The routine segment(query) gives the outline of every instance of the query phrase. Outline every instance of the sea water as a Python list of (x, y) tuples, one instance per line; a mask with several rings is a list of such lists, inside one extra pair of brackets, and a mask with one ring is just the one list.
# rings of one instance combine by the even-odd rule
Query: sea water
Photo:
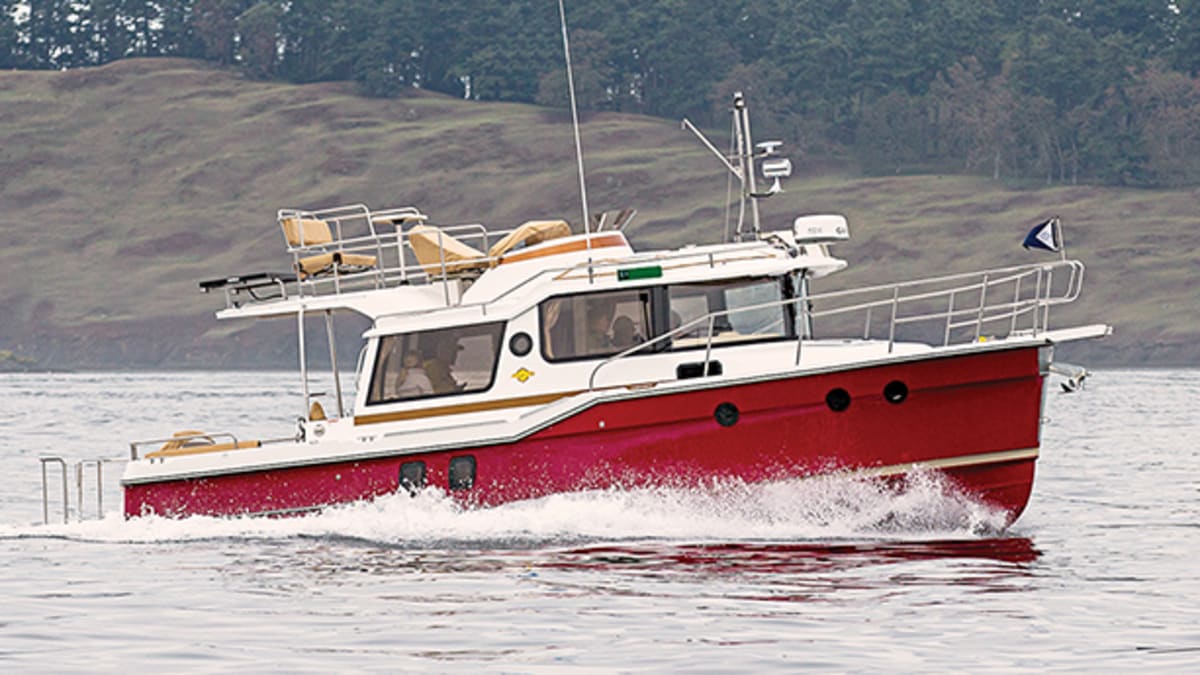
[[(1200, 672), (1200, 371), (1107, 371), (1095, 372), (1082, 393), (1050, 391), (1033, 500), (1017, 524), (1001, 531), (1001, 516), (955, 492), (936, 475), (922, 476), (899, 498), (868, 482), (828, 479), (679, 490), (601, 491), (557, 496), (484, 510), (463, 510), (435, 492), (392, 497), (293, 519), (124, 519), (119, 516), (118, 463), (104, 464), (104, 518), (78, 522), (72, 484), (71, 523), (61, 524), (60, 477), (51, 471), (51, 525), (43, 525), (38, 456), (60, 455), (70, 461), (128, 456), (128, 440), (162, 437), (180, 429), (228, 430), (247, 438), (289, 436), (300, 409), (295, 375), (278, 373), (0, 374), (0, 670), (6, 671), (483, 671), (861, 671), (1118, 670)], [(84, 513), (95, 516), (94, 472), (86, 472)]]

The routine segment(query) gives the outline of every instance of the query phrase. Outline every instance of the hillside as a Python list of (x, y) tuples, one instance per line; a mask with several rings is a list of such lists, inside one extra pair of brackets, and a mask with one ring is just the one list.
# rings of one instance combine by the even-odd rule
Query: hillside
[[(292, 334), (264, 324), (218, 324), (211, 318), (221, 299), (197, 292), (196, 281), (246, 271), (286, 268), (287, 262), (273, 216), (278, 207), (320, 207), (360, 201), (374, 207), (413, 204), (443, 223), (478, 222), (505, 228), (528, 218), (559, 217), (579, 221), (569, 119), (560, 113), (527, 105), (466, 102), (422, 91), (391, 101), (361, 98), (345, 84), (291, 85), (248, 81), (229, 71), (185, 60), (147, 58), (68, 72), (0, 72), (0, 270), (0, 348), (52, 368), (290, 366), (295, 360)], [(1051, 316), (1055, 323), (1107, 321), (1117, 326), (1114, 337), (1071, 355), (1093, 365), (1174, 365), (1199, 363), (1200, 292), (1194, 284), (1200, 271), (1200, 192), (1077, 187), (1015, 190), (974, 177), (926, 176), (865, 179), (811, 172), (789, 181), (786, 193), (765, 205), (767, 227), (784, 227), (793, 214), (838, 211), (850, 217), (853, 237), (837, 251), (851, 262), (851, 271), (823, 286), (881, 281), (1037, 259), (1019, 247), (1020, 237), (1040, 217), (1062, 215), (1071, 253), (1090, 265), (1083, 300)], [(640, 246), (710, 241), (720, 237), (726, 180), (708, 153), (673, 121), (604, 113), (587, 118), (582, 131), (593, 210), (634, 206), (641, 214), (627, 234)]]

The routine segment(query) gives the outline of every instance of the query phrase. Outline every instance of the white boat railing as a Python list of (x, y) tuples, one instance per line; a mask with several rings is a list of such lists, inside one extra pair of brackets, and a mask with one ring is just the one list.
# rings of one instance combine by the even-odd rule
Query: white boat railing
[[(893, 352), (902, 327), (924, 325), (924, 334), (939, 333), (942, 347), (1021, 335), (1036, 335), (1048, 329), (1050, 307), (1075, 301), (1081, 292), (1085, 268), (1080, 261), (1068, 260), (1050, 263), (1010, 267), (808, 295), (728, 309), (704, 314), (650, 340), (632, 346), (598, 363), (589, 375), (588, 390), (595, 390), (597, 374), (608, 365), (638, 353), (667, 347), (674, 339), (703, 330), (705, 355), (700, 373), (710, 374), (717, 320), (739, 314), (792, 306), (795, 314), (795, 365), (799, 366), (804, 342), (819, 339), (841, 338), (882, 339), (885, 332), (888, 354)], [(827, 320), (835, 329), (861, 324), (861, 332), (817, 336), (806, 329), (817, 319)], [(926, 344), (937, 344), (939, 340), (926, 340)]]
[[(443, 244), (452, 239), (486, 251), (491, 244), (510, 233), (512, 229), (491, 231), (477, 223), (437, 226), (437, 236), (441, 252), (439, 264), (421, 263), (417, 259), (404, 226), (427, 221), (427, 217), (414, 207), (397, 207), (373, 211), (362, 203), (319, 210), (282, 209), (278, 214), (279, 223), (291, 218), (322, 221), (330, 228), (331, 240), (309, 243), (285, 242), (292, 269), (288, 272), (264, 273), (202, 283), (204, 290), (224, 289), (227, 308), (237, 307), (249, 301), (263, 301), (296, 296), (321, 296), (404, 285), (441, 282), (446, 288), (447, 304), (451, 298), (450, 285), (464, 275), (454, 271), (467, 267), (486, 269), (499, 261), (486, 255), (462, 260), (445, 260)], [(372, 257), (375, 264), (347, 272), (339, 265), (332, 265), (328, 273), (317, 275), (300, 274), (300, 262), (306, 257), (329, 253)]]
[[(431, 274), (417, 262), (407, 235), (402, 228), (405, 224), (424, 223), (429, 219), (415, 207), (395, 207), (374, 211), (361, 203), (314, 211), (286, 209), (279, 211), (279, 220), (294, 218), (324, 221), (330, 228), (333, 240), (311, 246), (288, 244), (287, 251), (291, 254), (294, 270), (303, 257), (317, 253), (332, 252), (374, 256), (377, 264), (371, 269), (345, 274), (334, 268), (331, 274), (303, 279), (297, 285), (299, 294), (321, 295), (365, 288), (407, 284), (437, 278), (446, 281), (450, 276), (443, 258), (440, 274)], [(438, 226), (439, 246), (443, 237), (450, 237), (486, 251), (491, 240), (507, 235), (511, 230), (490, 232), (480, 223)], [(462, 262), (487, 264), (493, 261), (485, 255)]]
[[(270, 301), (295, 295), (301, 297), (336, 295), (349, 292), (400, 286), (441, 283), (447, 307), (455, 303), (458, 295), (450, 286), (498, 264), (501, 258), (484, 255), (477, 257), (446, 260), (444, 243), (451, 239), (484, 251), (516, 229), (490, 230), (477, 223), (437, 226), (438, 261), (419, 262), (402, 223), (424, 222), (428, 219), (414, 207), (399, 207), (373, 211), (361, 203), (315, 211), (287, 209), (279, 211), (279, 219), (292, 218), (323, 220), (330, 228), (334, 240), (309, 246), (287, 244), (293, 271), (298, 270), (300, 260), (308, 256), (331, 252), (373, 256), (377, 263), (369, 269), (347, 273), (334, 266), (329, 274), (307, 277), (292, 273), (264, 273), (202, 283), (204, 290), (224, 289), (226, 308), (235, 308), (249, 301)], [(587, 273), (590, 277), (630, 265), (633, 260), (597, 260), (585, 265), (578, 264), (542, 269), (489, 300), (460, 306), (477, 308), (486, 316), (488, 307), (541, 280), (575, 272)], [(722, 261), (713, 252), (701, 253), (683, 250), (667, 254), (658, 254), (642, 261), (657, 263), (706, 257), (710, 268)], [(394, 231), (383, 231), (381, 224), (394, 225)], [(403, 315), (408, 311), (400, 310), (387, 315)], [(764, 241), (759, 243), (768, 249), (772, 245)], [(474, 272), (462, 272), (466, 268), (474, 268)]]

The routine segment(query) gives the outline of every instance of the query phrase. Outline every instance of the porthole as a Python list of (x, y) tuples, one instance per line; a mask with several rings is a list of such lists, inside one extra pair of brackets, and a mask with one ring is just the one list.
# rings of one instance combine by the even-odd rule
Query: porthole
[(738, 422), (740, 415), (738, 408), (734, 404), (727, 402), (723, 402), (717, 406), (714, 412), (714, 417), (718, 424), (724, 427), (730, 427), (734, 425)]
[(474, 457), (469, 455), (451, 458), (449, 466), (449, 488), (452, 490), (466, 490), (472, 488), (476, 477), (476, 461)]
[(851, 403), (851, 399), (850, 394), (844, 389), (840, 388), (836, 388), (829, 391), (825, 398), (827, 404), (830, 409), (835, 412), (841, 412), (847, 410)]
[(895, 380), (884, 386), (883, 393), (884, 397), (889, 403), (896, 404), (902, 403), (907, 398), (909, 391), (905, 383)]
[(399, 486), (410, 494), (415, 494), (426, 486), (426, 466), (424, 462), (419, 461), (402, 463), (399, 472)]
[(529, 334), (522, 332), (518, 332), (511, 337), (509, 341), (509, 349), (515, 356), (522, 357), (530, 353), (533, 346), (533, 340)]

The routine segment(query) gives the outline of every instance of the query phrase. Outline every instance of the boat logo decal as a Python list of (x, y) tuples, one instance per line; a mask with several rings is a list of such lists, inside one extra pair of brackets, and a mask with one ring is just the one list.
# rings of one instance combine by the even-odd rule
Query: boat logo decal
[(534, 372), (522, 367), (511, 376), (520, 383), (524, 383), (534, 376)]

